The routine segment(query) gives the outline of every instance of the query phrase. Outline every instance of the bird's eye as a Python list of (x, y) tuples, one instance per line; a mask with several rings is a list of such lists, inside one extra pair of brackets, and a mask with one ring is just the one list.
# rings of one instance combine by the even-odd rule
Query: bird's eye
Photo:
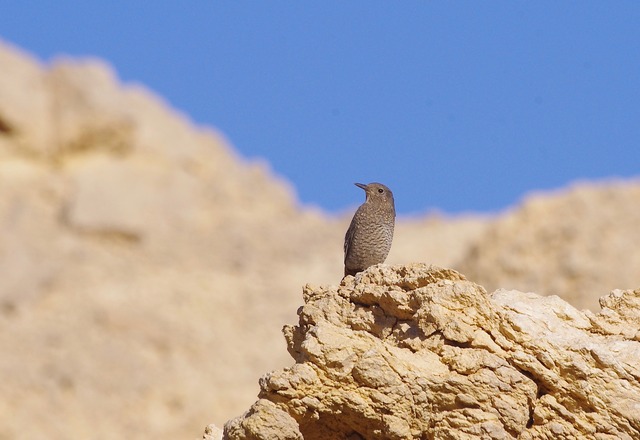
[(382, 194), (384, 191), (382, 188), (379, 188), (378, 191), (378, 193)]

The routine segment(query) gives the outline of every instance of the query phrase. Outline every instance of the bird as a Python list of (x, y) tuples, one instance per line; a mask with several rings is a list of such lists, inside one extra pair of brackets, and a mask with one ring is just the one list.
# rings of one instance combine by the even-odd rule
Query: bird
[(344, 248), (344, 276), (356, 274), (373, 265), (383, 263), (388, 255), (392, 244), (395, 221), (395, 209), (393, 193), (388, 187), (380, 183), (374, 182), (369, 184), (355, 183), (355, 185), (364, 190), (366, 195), (366, 200), (356, 211), (345, 235)]

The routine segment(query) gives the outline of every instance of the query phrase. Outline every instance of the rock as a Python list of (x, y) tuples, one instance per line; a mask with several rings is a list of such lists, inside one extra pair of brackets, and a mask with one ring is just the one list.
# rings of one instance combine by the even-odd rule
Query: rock
[(53, 106), (53, 96), (50, 90), (47, 76), (41, 64), (29, 55), (14, 47), (7, 45), (0, 40), (0, 66), (2, 66), (2, 75), (0, 75), (0, 160), (14, 156), (26, 157), (36, 161), (49, 154), (55, 133), (52, 110)]
[(262, 399), (254, 404), (242, 417), (231, 421), (224, 427), (229, 436), (254, 440), (265, 438), (283, 440), (302, 440), (303, 438), (299, 430), (295, 419), (272, 402), (268, 400)]
[(576, 307), (596, 309), (598, 297), (615, 288), (631, 289), (640, 286), (640, 254), (637, 250), (640, 239), (640, 187), (638, 180), (578, 184), (567, 190), (532, 194), (519, 206), (496, 219), (484, 231), (455, 266), (475, 281), (491, 290), (503, 287), (549, 295), (559, 295)]
[[(354, 277), (346, 277), (340, 286), (304, 287), (298, 326), (286, 326), (283, 331), (295, 365), (267, 374), (260, 381), (260, 399), (246, 414), (225, 424), (224, 439), (386, 439), (432, 438), (437, 439), (572, 439), (576, 438), (633, 439), (640, 437), (640, 291), (617, 291), (602, 299), (603, 310), (597, 314), (577, 310), (557, 296), (546, 297), (503, 289), (490, 294), (455, 271), (422, 264), (402, 266), (375, 266)], [(284, 433), (277, 437), (273, 421), (281, 419)]]
[(203, 440), (221, 440), (223, 435), (223, 430), (212, 424), (206, 427), (205, 430), (203, 437)]

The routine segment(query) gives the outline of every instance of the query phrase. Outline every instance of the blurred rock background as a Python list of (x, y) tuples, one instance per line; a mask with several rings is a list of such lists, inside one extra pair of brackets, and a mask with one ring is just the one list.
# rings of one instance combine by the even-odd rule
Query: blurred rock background
[[(18, 49), (0, 41), (0, 376), (0, 439), (139, 438), (197, 438), (208, 423), (222, 424), (254, 403), (259, 375), (290, 363), (280, 327), (295, 322), (303, 283), (338, 284), (342, 273), (342, 242), (351, 212), (337, 218), (297, 204), (290, 185), (272, 174), (266, 164), (242, 160), (215, 130), (196, 126), (141, 85), (121, 85), (109, 67), (100, 61), (61, 59), (46, 67)], [(456, 216), (433, 214), (418, 218), (399, 218), (389, 263), (425, 262), (455, 268), (489, 289), (503, 287), (561, 296), (577, 307), (597, 309), (597, 298), (613, 290), (640, 287), (640, 181), (584, 183), (552, 193), (532, 194), (519, 205), (501, 214)]]

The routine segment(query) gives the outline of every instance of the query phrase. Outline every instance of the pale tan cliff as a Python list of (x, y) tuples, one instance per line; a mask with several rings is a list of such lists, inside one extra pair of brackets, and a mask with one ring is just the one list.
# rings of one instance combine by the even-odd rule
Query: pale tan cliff
[[(260, 381), (260, 399), (244, 415), (225, 424), (224, 440), (258, 439), (479, 439), (640, 439), (640, 291), (616, 291), (601, 299), (603, 310), (597, 314), (577, 310), (559, 298), (502, 289), (490, 294), (455, 271), (419, 264), (405, 266), (374, 266), (337, 286), (305, 287), (303, 294), (305, 304), (299, 311), (299, 325), (284, 327), (288, 348), (296, 364), (267, 374)], [(206, 433), (213, 439), (213, 428)]]
[[(295, 315), (298, 299), (294, 288), (287, 292), (288, 283), (302, 284), (306, 279), (320, 280), (339, 266), (341, 257), (329, 258), (334, 226), (319, 213), (299, 210), (288, 187), (271, 175), (264, 165), (243, 163), (214, 131), (193, 126), (139, 85), (120, 86), (107, 66), (95, 61), (59, 61), (46, 68), (14, 49), (1, 46), (2, 74), (0, 84), (0, 282), (0, 347), (4, 353), (0, 368), (0, 438), (174, 438), (195, 437), (209, 420), (212, 410), (222, 422), (250, 402), (257, 390), (256, 377), (260, 370), (277, 368), (286, 359), (278, 329)], [(213, 396), (200, 393), (203, 383), (217, 388)]]
[(578, 308), (596, 309), (598, 297), (614, 288), (631, 289), (640, 286), (640, 197), (640, 181), (611, 181), (597, 184), (582, 183), (567, 190), (530, 196), (522, 205), (495, 219), (457, 266), (467, 275), (490, 290), (502, 287), (533, 291), (540, 294), (558, 294)]
[[(197, 127), (140, 84), (120, 84), (111, 68), (99, 60), (60, 59), (45, 65), (18, 49), (0, 42), (0, 350), (0, 438), (20, 439), (117, 438), (196, 438), (208, 422), (222, 423), (250, 406), (259, 390), (257, 379), (261, 374), (290, 364), (280, 332), (284, 324), (296, 322), (300, 285), (337, 283), (342, 273), (342, 242), (350, 214), (337, 217), (298, 205), (292, 187), (273, 174), (265, 163), (241, 159), (215, 129)], [(518, 207), (503, 215), (448, 217), (440, 214), (399, 220), (388, 264), (419, 261), (457, 268), (492, 286), (506, 275), (500, 262), (512, 253), (518, 281), (537, 280), (528, 269), (530, 255), (537, 255), (535, 271), (555, 280), (552, 292), (590, 305), (611, 289), (640, 286), (633, 274), (621, 279), (618, 267), (640, 255), (631, 231), (613, 219), (630, 216), (638, 182), (579, 188), (584, 205), (592, 205), (579, 220), (606, 228), (602, 234), (579, 233), (580, 240), (556, 239), (554, 247), (568, 254), (607, 239), (607, 252), (595, 254), (599, 283), (584, 300), (576, 286), (587, 286), (594, 273), (584, 268), (567, 274), (554, 258), (544, 267), (546, 248), (529, 241), (525, 259), (508, 246), (516, 237), (517, 224), (509, 224), (509, 232), (499, 233), (506, 218), (518, 223)], [(574, 190), (538, 197), (547, 230), (567, 217), (557, 199), (573, 197)], [(596, 209), (602, 198), (594, 195), (602, 188), (612, 193), (606, 210)], [(537, 290), (540, 284), (516, 285), (510, 281), (503, 285)], [(526, 229), (535, 232), (535, 218), (528, 217)], [(354, 190), (354, 208), (362, 195)]]

